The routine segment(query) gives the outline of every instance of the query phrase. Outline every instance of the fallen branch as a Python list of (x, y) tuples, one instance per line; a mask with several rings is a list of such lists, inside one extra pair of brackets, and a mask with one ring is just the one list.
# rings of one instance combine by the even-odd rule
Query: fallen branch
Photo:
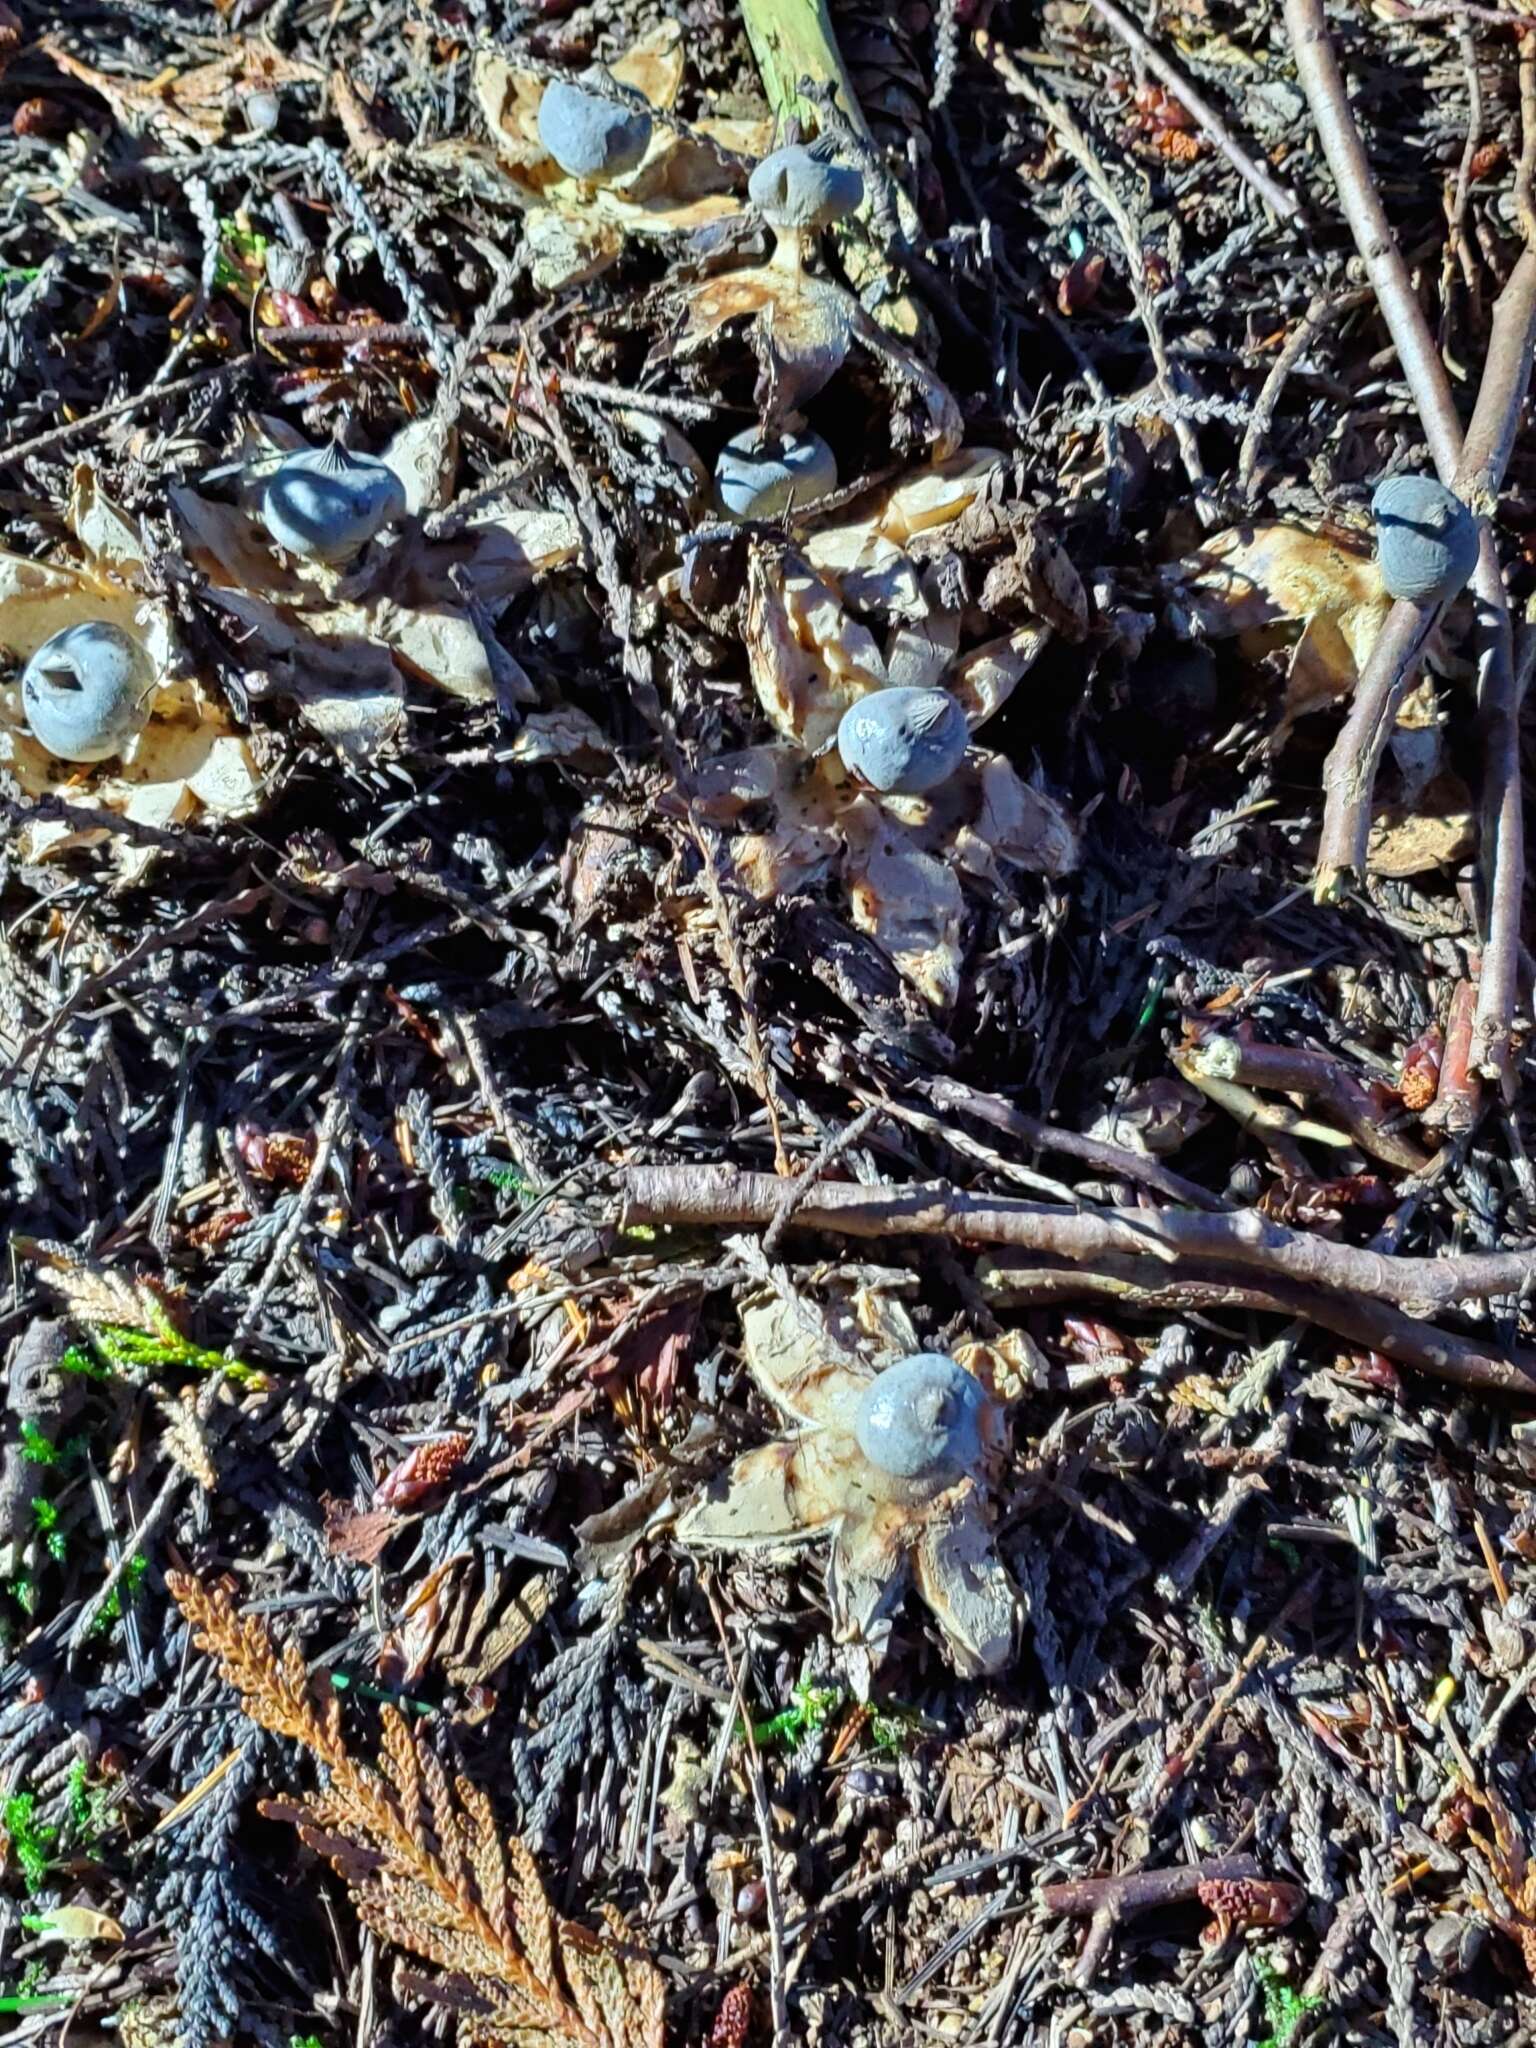
[(1221, 1880), (1259, 1879), (1264, 1874), (1256, 1859), (1249, 1855), (1232, 1855), (1172, 1869), (1134, 1871), (1107, 1877), (1066, 1881), (1040, 1886), (1038, 1896), (1048, 1914), (1091, 1918), (1110, 1908), (1120, 1920), (1151, 1910), (1197, 1899), (1201, 1884)]
[(1072, 1265), (1016, 1256), (985, 1259), (978, 1276), (987, 1298), (999, 1304), (1065, 1305), (1091, 1298), (1110, 1301), (1130, 1312), (1171, 1315), (1213, 1310), (1263, 1313), (1303, 1320), (1367, 1351), (1375, 1351), (1429, 1377), (1475, 1392), (1536, 1396), (1536, 1355), (1502, 1350), (1477, 1337), (1442, 1329), (1367, 1298), (1314, 1290), (1271, 1279), (1258, 1283), (1208, 1269), (1151, 1270), (1144, 1262), (1111, 1259)]
[[(940, 1236), (971, 1245), (1008, 1245), (1094, 1265), (1107, 1258), (1192, 1259), (1205, 1265), (1257, 1272), (1304, 1286), (1386, 1300), (1426, 1315), (1468, 1300), (1520, 1295), (1536, 1278), (1536, 1250), (1430, 1258), (1386, 1256), (1286, 1228), (1250, 1209), (1226, 1214), (1130, 1209), (1072, 1212), (1008, 1198), (979, 1196), (938, 1182), (914, 1185), (821, 1183), (797, 1211), (796, 1226), (868, 1238), (899, 1235)], [(624, 1224), (766, 1226), (776, 1214), (784, 1190), (781, 1177), (722, 1166), (662, 1165), (629, 1168), (622, 1178)]]
[(1133, 1871), (1110, 1877), (1067, 1881), (1039, 1887), (1038, 1898), (1048, 1913), (1090, 1919), (1090, 1926), (1073, 1975), (1080, 1988), (1092, 1983), (1112, 1935), (1124, 1922), (1145, 1912), (1198, 1899), (1202, 1885), (1261, 1880), (1261, 1867), (1251, 1855), (1235, 1854), (1173, 1869)]
[(1388, 1127), (1367, 1086), (1335, 1055), (1319, 1049), (1268, 1044), (1233, 1033), (1212, 1033), (1187, 1049), (1187, 1064), (1181, 1060), (1180, 1072), (1187, 1072), (1191, 1064), (1199, 1073), (1250, 1087), (1302, 1094), (1316, 1101), (1350, 1132), (1360, 1149), (1403, 1172), (1418, 1173), (1430, 1164), (1430, 1157), (1403, 1133)]
[(1308, 100), (1344, 215), (1351, 230), (1421, 420), (1432, 457), (1443, 480), (1450, 482), (1461, 456), (1462, 436), (1448, 378), (1415, 294), (1412, 281), (1387, 219), (1355, 121), (1326, 25), (1323, 0), (1284, 0), (1285, 19), (1300, 82)]

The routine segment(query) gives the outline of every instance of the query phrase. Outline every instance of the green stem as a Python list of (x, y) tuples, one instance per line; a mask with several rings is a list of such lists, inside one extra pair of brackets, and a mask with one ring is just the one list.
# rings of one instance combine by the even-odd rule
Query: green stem
[(855, 130), (868, 139), (869, 131), (838, 47), (827, 0), (740, 0), (743, 23), (773, 111), (781, 121), (794, 116), (810, 129), (819, 125), (816, 108), (799, 93), (802, 78), (835, 87), (842, 113)]

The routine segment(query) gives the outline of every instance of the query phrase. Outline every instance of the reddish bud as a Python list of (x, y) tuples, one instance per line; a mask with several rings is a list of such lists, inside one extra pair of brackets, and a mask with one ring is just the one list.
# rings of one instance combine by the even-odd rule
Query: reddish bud
[(403, 1510), (413, 1507), (450, 1480), (464, 1462), (470, 1447), (470, 1437), (454, 1433), (419, 1445), (374, 1489), (375, 1506)]
[(67, 111), (59, 102), (39, 95), (19, 104), (12, 117), (13, 134), (21, 138), (46, 135), (58, 132), (68, 125), (69, 117)]
[(1098, 296), (1106, 266), (1106, 259), (1102, 254), (1090, 253), (1076, 260), (1057, 283), (1057, 309), (1067, 318), (1087, 309)]
[(754, 2001), (750, 1985), (738, 1982), (727, 1990), (717, 2012), (707, 2040), (707, 2048), (746, 2048), (751, 2034), (754, 2015)]

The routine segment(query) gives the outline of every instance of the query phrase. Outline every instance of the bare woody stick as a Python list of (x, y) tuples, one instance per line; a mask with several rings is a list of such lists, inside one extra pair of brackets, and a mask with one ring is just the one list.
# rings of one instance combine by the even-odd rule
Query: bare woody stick
[[(1495, 313), (1483, 378), (1464, 450), (1449, 383), (1376, 189), (1327, 31), (1321, 0), (1285, 0), (1285, 14), (1300, 76), (1345, 213), (1409, 384), (1437, 472), (1479, 514), (1484, 526), (1473, 588), (1478, 607), (1479, 666), (1478, 709), (1484, 747), (1482, 860), (1486, 879), (1488, 940), (1474, 1041), (1475, 1065), (1513, 1090), (1511, 1033), (1518, 992), (1518, 928), (1524, 881), (1522, 796), (1518, 755), (1519, 689), (1514, 662), (1507, 593), (1488, 519), (1510, 455), (1536, 347), (1536, 252), (1528, 248), (1501, 295)], [(1376, 764), (1434, 621), (1437, 609), (1399, 602), (1390, 614), (1362, 676), (1350, 715), (1324, 769), (1325, 815), (1318, 860), (1317, 894), (1323, 901), (1337, 893), (1346, 874), (1364, 872)], [(1522, 42), (1522, 114), (1529, 127), (1536, 107), (1536, 60), (1528, 37)], [(1527, 134), (1521, 164), (1522, 219), (1529, 211), (1531, 138)]]
[[(1379, 1254), (1281, 1226), (1251, 1210), (1223, 1214), (1147, 1209), (1066, 1210), (1009, 1198), (973, 1195), (943, 1182), (910, 1185), (820, 1183), (798, 1208), (796, 1226), (868, 1238), (902, 1235), (938, 1236), (973, 1245), (1007, 1245), (1091, 1264), (1106, 1257), (1175, 1262), (1186, 1257), (1208, 1267), (1261, 1273), (1304, 1286), (1361, 1295), (1430, 1314), (1468, 1300), (1520, 1294), (1536, 1282), (1536, 1250), (1423, 1258)], [(621, 1177), (625, 1223), (767, 1226), (775, 1216), (785, 1188), (781, 1177), (721, 1166), (672, 1165), (629, 1168)]]
[(1193, 82), (1172, 64), (1113, 0), (1090, 0), (1090, 4), (1105, 22), (1195, 118), (1206, 135), (1277, 216), (1285, 221), (1299, 216), (1302, 210), (1299, 201), (1234, 135), (1224, 118)]
[(1440, 1328), (1377, 1301), (1185, 1265), (1153, 1271), (1146, 1263), (1125, 1259), (1067, 1265), (1016, 1254), (984, 1259), (979, 1275), (986, 1297), (995, 1303), (1064, 1304), (1089, 1300), (1110, 1301), (1128, 1312), (1158, 1315), (1204, 1310), (1249, 1311), (1302, 1319), (1365, 1351), (1376, 1351), (1423, 1375), (1473, 1392), (1536, 1397), (1536, 1357), (1502, 1350), (1488, 1340)]
[(1530, 665), (1515, 662), (1507, 591), (1488, 518), (1514, 446), (1536, 347), (1536, 249), (1525, 250), (1495, 306), (1484, 373), (1469, 429), (1457, 489), (1483, 518), (1479, 558), (1472, 585), (1478, 608), (1478, 715), (1483, 737), (1482, 858), (1487, 881), (1486, 934), (1471, 1057), (1475, 1070), (1500, 1081), (1506, 1096), (1514, 1091), (1514, 1063), (1510, 1041), (1519, 992), (1520, 930), (1525, 874), (1520, 735), (1521, 703)]
[(1450, 483), (1461, 456), (1461, 430), (1449, 383), (1382, 204), (1350, 107), (1325, 21), (1322, 0), (1285, 0), (1285, 19), (1298, 70), (1339, 197), (1420, 416), (1432, 458), (1443, 480)]
[(1093, 1981), (1106, 1948), (1117, 1927), (1129, 1919), (1149, 1910), (1187, 1902), (1198, 1897), (1201, 1885), (1210, 1882), (1256, 1880), (1263, 1874), (1253, 1856), (1239, 1854), (1172, 1869), (1134, 1871), (1102, 1878), (1067, 1881), (1040, 1887), (1038, 1897), (1047, 1913), (1089, 1918), (1089, 1933), (1073, 1976), (1081, 1987)]

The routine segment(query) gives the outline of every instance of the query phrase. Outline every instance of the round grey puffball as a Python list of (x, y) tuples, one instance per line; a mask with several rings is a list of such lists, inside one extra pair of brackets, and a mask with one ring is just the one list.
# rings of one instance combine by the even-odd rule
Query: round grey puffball
[(289, 455), (273, 472), (264, 486), (261, 503), (262, 519), (271, 537), (294, 555), (331, 564), (347, 561), (387, 524), (403, 516), (407, 508), (405, 489), (398, 475), (380, 458), (351, 451), (334, 444)]
[(1445, 603), (1460, 593), (1474, 571), (1479, 551), (1478, 524), (1468, 507), (1434, 477), (1403, 475), (1382, 481), (1371, 500), (1376, 525), (1378, 558), (1384, 587), (1393, 598)]
[(652, 121), (646, 113), (584, 89), (573, 81), (555, 80), (542, 93), (537, 119), (539, 138), (545, 150), (568, 176), (583, 178), (618, 178), (637, 168), (651, 139)]
[(842, 163), (825, 161), (804, 145), (791, 145), (775, 151), (760, 161), (749, 177), (748, 193), (752, 203), (767, 222), (777, 229), (823, 229), (850, 214), (862, 203), (864, 192), (863, 178), (856, 168)]
[(804, 505), (836, 489), (838, 476), (835, 457), (827, 443), (814, 432), (765, 438), (752, 428), (727, 441), (717, 460), (715, 472), (717, 496), (724, 510), (736, 518), (764, 519), (774, 517), (793, 504)]
[(840, 720), (836, 741), (844, 767), (883, 794), (920, 795), (942, 784), (958, 767), (969, 743), (969, 729), (961, 704), (947, 690), (910, 687), (895, 687), (872, 692), (852, 704)]
[(141, 644), (121, 628), (105, 622), (84, 622), (55, 634), (32, 655), (21, 676), (21, 695), (28, 726), (38, 742), (57, 758), (80, 763), (96, 763), (119, 753), (144, 724), (156, 678), (154, 666)]
[(878, 1374), (861, 1396), (855, 1420), (855, 1435), (865, 1457), (882, 1472), (905, 1480), (956, 1477), (978, 1470), (983, 1456), (982, 1413), (986, 1397), (979, 1380), (945, 1354), (921, 1353), (902, 1358)]

